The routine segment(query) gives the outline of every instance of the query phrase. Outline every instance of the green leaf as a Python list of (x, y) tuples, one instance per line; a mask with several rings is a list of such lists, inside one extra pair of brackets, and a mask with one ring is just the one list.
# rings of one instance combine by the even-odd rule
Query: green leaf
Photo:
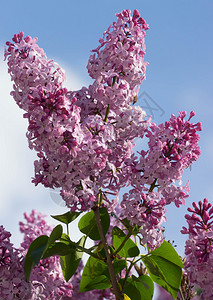
[(55, 240), (60, 239), (60, 238), (62, 234), (62, 227), (63, 226), (59, 225), (54, 228), (49, 237), (45, 235), (43, 235), (34, 240), (31, 244), (28, 250), (25, 260), (25, 265), (24, 267), (27, 280), (28, 281), (29, 281), (30, 275), (32, 270), (36, 263), (38, 265), (41, 259), (48, 256), (44, 254), (47, 252), (49, 247), (52, 247), (52, 244), (54, 244)]
[(48, 247), (48, 248), (42, 256), (43, 259), (48, 258), (48, 257), (57, 255), (62, 256), (69, 254), (70, 252), (71, 251), (69, 246), (63, 242), (57, 242), (55, 243), (54, 243)]
[(117, 274), (121, 272), (126, 266), (126, 261), (122, 259), (115, 259), (113, 263), (114, 268), (115, 272), (115, 274)]
[(182, 268), (175, 264), (162, 257), (154, 255), (148, 255), (150, 256), (146, 256), (142, 257), (142, 260), (146, 267), (152, 280), (162, 287), (170, 293), (174, 299), (176, 299), (179, 289), (181, 283), (182, 273)]
[(184, 267), (183, 263), (181, 259), (178, 254), (174, 248), (169, 242), (165, 241), (164, 241), (159, 248), (157, 248), (149, 253), (151, 253), (151, 254), (162, 257), (171, 262), (182, 268)]
[[(96, 221), (95, 216), (93, 211), (89, 211), (91, 212), (86, 213), (80, 220), (78, 224), (79, 230), (83, 233), (90, 237), (91, 239), (96, 241), (101, 239), (100, 238), (100, 237), (97, 225), (96, 226)], [(100, 207), (100, 216), (101, 222), (103, 229), (105, 235), (108, 231), (110, 223), (110, 218), (106, 207), (102, 207), (101, 209)]]
[(99, 276), (95, 278), (91, 281), (89, 282), (85, 288), (85, 291), (88, 291), (96, 289), (106, 289), (111, 287), (111, 285), (108, 278), (104, 275), (99, 275)]
[[(46, 246), (49, 238), (45, 235), (42, 235), (35, 239), (31, 244), (29, 248), (25, 258), (24, 269), (26, 277), (27, 282), (29, 282), (31, 272), (36, 263), (40, 261), (42, 253), (43, 253), (42, 248), (43, 250)], [(34, 252), (33, 259), (31, 255), (33, 251)], [(39, 257), (40, 255), (40, 259)], [(41, 250), (38, 250), (39, 249)]]
[(159, 285), (170, 293), (175, 300), (176, 298), (180, 287), (182, 275), (182, 270), (183, 264), (178, 254), (170, 243), (164, 241), (160, 247), (150, 252), (148, 256), (143, 256), (142, 259), (147, 268), (151, 278)]
[[(110, 277), (108, 268), (107, 264), (103, 261), (90, 256), (84, 268), (81, 280), (79, 292), (84, 292), (89, 291), (95, 289), (106, 289), (111, 287)], [(116, 274), (120, 273), (126, 266), (126, 261), (121, 259), (115, 259), (113, 263), (113, 266)], [(103, 248), (100, 252), (94, 251), (99, 257), (104, 258), (105, 256), (105, 252)]]
[(47, 244), (43, 244), (41, 245), (37, 248), (31, 252), (31, 257), (33, 261), (34, 261), (36, 265), (38, 265), (40, 261), (43, 257), (43, 255), (41, 254), (43, 254)]
[[(103, 289), (110, 288), (111, 284), (109, 278), (108, 267), (106, 263), (100, 260), (95, 259), (95, 258), (90, 256), (84, 268), (81, 279), (80, 285), (79, 292), (84, 292), (89, 291), (95, 288), (96, 289)], [(94, 287), (93, 284), (94, 280), (96, 280), (97, 286)], [(97, 282), (97, 281), (100, 277), (102, 279)]]
[[(60, 262), (64, 278), (68, 283), (69, 280), (73, 275), (76, 271), (78, 267), (82, 257), (83, 253), (82, 251), (79, 251), (75, 249), (71, 249), (69, 254), (60, 257)], [(84, 247), (86, 239), (86, 236), (84, 236), (75, 244), (83, 247)]]
[[(133, 275), (131, 278), (128, 278), (124, 286), (123, 291), (126, 295), (130, 297), (130, 299), (139, 300), (151, 300), (153, 296), (154, 292), (154, 284), (152, 280), (149, 276), (145, 275), (138, 277), (138, 278)], [(118, 282), (122, 285), (124, 280), (125, 279), (122, 279)]]
[(143, 275), (138, 277), (138, 278), (133, 275), (133, 277), (132, 275), (134, 281), (140, 281), (143, 285), (142, 293), (144, 298), (142, 299), (147, 300), (152, 299), (154, 292), (154, 284), (152, 279), (147, 275)]
[(52, 231), (49, 238), (45, 249), (44, 252), (45, 254), (45, 252), (51, 244), (53, 244), (55, 241), (60, 239), (63, 231), (62, 225), (57, 225)]
[[(137, 246), (131, 239), (132, 238), (128, 238), (121, 250), (118, 252), (119, 256), (127, 258), (128, 257), (134, 257), (138, 256), (140, 252), (138, 247)], [(120, 248), (119, 247), (126, 238), (126, 236), (122, 230), (116, 226), (115, 226), (112, 231), (112, 234), (113, 244), (116, 250), (117, 249)]]
[(63, 223), (68, 224), (75, 220), (81, 213), (82, 212), (69, 212), (71, 211), (68, 212), (61, 215), (51, 216), (53, 218)]

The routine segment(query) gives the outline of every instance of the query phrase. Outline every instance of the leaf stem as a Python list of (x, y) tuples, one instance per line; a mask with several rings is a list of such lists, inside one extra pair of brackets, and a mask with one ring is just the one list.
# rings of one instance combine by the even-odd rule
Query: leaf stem
[(157, 179), (156, 177), (150, 187), (149, 192), (152, 192), (156, 186)]
[(104, 234), (103, 229), (101, 222), (100, 215), (100, 210), (98, 206), (94, 206), (93, 209), (95, 216), (98, 229), (105, 252), (106, 256), (107, 262), (108, 267), (112, 285), (114, 295), (116, 296), (116, 300), (122, 300), (124, 299), (119, 287), (116, 279), (116, 275), (114, 269), (111, 256), (110, 250), (107, 243), (106, 238)]
[(124, 280), (122, 284), (122, 289), (123, 289), (129, 274), (131, 269), (135, 262), (135, 258), (137, 257), (134, 257), (134, 258), (131, 262), (129, 267), (126, 272), (126, 274)]
[[(77, 248), (79, 251), (84, 252), (93, 257), (100, 260), (104, 261), (104, 258), (102, 258), (98, 256), (94, 253), (89, 250), (92, 248), (88, 249), (83, 247), (72, 241), (69, 241), (69, 243), (72, 247), (73, 244), (73, 247)], [(64, 240), (62, 239), (61, 239), (62, 241)]]
[(123, 247), (132, 234), (130, 231), (129, 231), (125, 238), (118, 248), (113, 254), (114, 258), (117, 254)]
[(184, 296), (182, 291), (182, 287), (180, 286), (179, 292), (180, 290), (181, 299), (184, 300), (185, 297)]
[(69, 225), (67, 224), (66, 223), (67, 227), (67, 234), (69, 237)]
[(109, 113), (110, 105), (111, 104), (108, 104), (105, 116), (104, 121), (107, 122)]

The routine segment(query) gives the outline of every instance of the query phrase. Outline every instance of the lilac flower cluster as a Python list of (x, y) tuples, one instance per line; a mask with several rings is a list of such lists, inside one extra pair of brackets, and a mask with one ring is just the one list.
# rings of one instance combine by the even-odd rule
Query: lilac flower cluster
[(19, 249), (14, 248), (9, 239), (10, 233), (4, 230), (2, 226), (0, 228), (0, 283), (0, 299), (16, 299), (14, 298), (30, 300), (28, 299), (62, 299), (62, 297), (72, 297), (73, 286), (70, 282), (66, 283), (63, 277), (58, 256), (52, 257), (51, 258), (42, 260), (33, 270), (31, 274), (30, 283), (26, 282), (24, 271), (24, 258), (31, 242), (36, 238), (42, 234), (50, 234), (52, 229), (46, 222), (43, 215), (42, 215), (34, 211), (29, 215), (25, 214), (26, 224), (20, 221), (20, 230), (24, 235), (24, 239)]
[[(126, 185), (129, 177), (126, 172), (124, 160), (131, 157), (134, 137), (143, 136), (146, 129), (145, 112), (139, 107), (133, 107), (129, 105), (136, 99), (139, 86), (145, 78), (146, 61), (144, 63), (145, 45), (144, 41), (145, 31), (149, 27), (136, 10), (131, 14), (129, 9), (117, 15), (117, 21), (104, 33), (104, 37), (100, 41), (100, 45), (89, 59), (88, 70), (91, 77), (95, 79), (94, 83), (88, 88), (83, 88), (79, 91), (69, 92), (62, 86), (64, 79), (64, 72), (57, 64), (47, 59), (43, 50), (36, 45), (37, 40), (28, 36), (24, 38), (23, 31), (13, 37), (13, 43), (7, 42), (8, 47), (4, 54), (8, 60), (9, 72), (14, 83), (12, 95), (19, 106), (27, 112), (23, 116), (29, 120), (29, 126), (27, 135), (30, 147), (35, 149), (39, 158), (35, 163), (35, 177), (33, 181), (36, 185), (41, 182), (45, 187), (60, 188), (61, 194), (67, 205), (73, 210), (88, 210), (93, 207), (99, 196), (101, 191), (105, 205), (112, 209), (117, 203), (117, 194), (121, 187)], [(115, 194), (115, 199), (109, 200), (108, 192)]]
[[(44, 259), (40, 262), (38, 266), (35, 266), (31, 274), (31, 282), (34, 286), (34, 282), (40, 283), (40, 294), (45, 298), (54, 299), (59, 298), (63, 296), (67, 296), (71, 297), (73, 288), (71, 282), (66, 283), (61, 270), (60, 261), (58, 256), (52, 256), (51, 258)], [(24, 214), (27, 223), (20, 222), (20, 232), (24, 233), (24, 237), (20, 250), (24, 256), (25, 256), (29, 247), (33, 240), (41, 235), (50, 235), (53, 228), (46, 223), (44, 214), (37, 213), (33, 210), (30, 215)]]
[[(29, 126), (27, 135), (30, 147), (36, 150), (39, 159), (35, 161), (35, 177), (32, 181), (36, 184), (41, 183), (46, 187), (61, 189), (61, 195), (70, 209), (83, 211), (90, 210), (100, 198), (111, 213), (118, 203), (118, 193), (121, 188), (130, 185), (134, 188), (124, 195), (121, 203), (122, 211), (121, 217), (127, 217), (131, 223), (141, 226), (142, 243), (148, 243), (150, 249), (160, 245), (163, 240), (161, 225), (166, 219), (165, 215), (166, 211), (165, 206), (173, 202), (178, 206), (184, 204), (189, 192), (188, 182), (185, 186), (175, 184), (180, 180), (184, 169), (199, 157), (200, 151), (198, 144), (199, 136), (196, 132), (201, 130), (201, 124), (189, 122), (195, 113), (191, 111), (189, 119), (185, 120), (186, 112), (179, 112), (178, 118), (172, 115), (169, 121), (158, 126), (150, 120), (145, 121), (146, 113), (138, 106), (130, 105), (136, 102), (139, 88), (144, 79), (147, 64), (144, 60), (145, 48), (145, 32), (149, 27), (136, 9), (131, 17), (131, 10), (125, 10), (116, 15), (117, 19), (104, 33), (103, 37), (99, 41), (100, 45), (92, 51), (87, 67), (89, 74), (94, 80), (93, 84), (78, 91), (67, 91), (63, 86), (64, 72), (57, 64), (47, 60), (45, 53), (37, 44), (37, 40), (28, 36), (24, 38), (23, 31), (13, 37), (13, 43), (7, 42), (7, 49), (4, 56), (8, 58), (9, 71), (15, 83), (12, 94), (18, 105), (27, 112), (23, 116), (29, 120)], [(138, 137), (143, 138), (145, 134), (148, 139), (149, 150), (140, 152), (139, 157), (133, 154), (134, 138)]]
[[(134, 189), (125, 194), (121, 203), (122, 209), (122, 215), (128, 218), (130, 222), (135, 223), (142, 227), (141, 231), (143, 244), (147, 243), (151, 249), (156, 246), (160, 246), (163, 240), (161, 225), (166, 219), (165, 215), (166, 211), (165, 206), (173, 202), (178, 208), (180, 204), (185, 204), (185, 198), (187, 198), (189, 189), (188, 183), (184, 186), (180, 186), (181, 182), (181, 177), (185, 168), (189, 167), (192, 162), (197, 160), (200, 154), (200, 149), (198, 145), (199, 136), (196, 132), (201, 130), (201, 122), (195, 124), (188, 121), (196, 114), (191, 111), (189, 119), (185, 122), (186, 112), (180, 112), (178, 117), (172, 115), (169, 121), (158, 126), (154, 123), (149, 122), (150, 130), (147, 129), (146, 135), (149, 140), (148, 142), (149, 150), (145, 152), (142, 150), (139, 154), (139, 159), (136, 155), (132, 155), (131, 159), (126, 160), (126, 164), (130, 174), (132, 174), (130, 182)], [(179, 186), (174, 184), (179, 180)]]
[(95, 49), (91, 51), (95, 53), (90, 56), (87, 68), (90, 76), (95, 80), (92, 89), (92, 94), (94, 94), (96, 99), (106, 107), (110, 103), (111, 108), (116, 110), (121, 106), (125, 106), (131, 103), (138, 93), (139, 86), (145, 78), (145, 73), (147, 64), (143, 59), (145, 52), (145, 44), (144, 42), (145, 32), (148, 28), (148, 26), (137, 10), (134, 10), (132, 17), (130, 9), (122, 12), (120, 14), (116, 14), (117, 18), (117, 22), (114, 22), (105, 32), (103, 38), (99, 39), (100, 45)]
[(186, 242), (185, 249), (186, 260), (184, 264), (186, 273), (188, 275), (190, 282), (197, 285), (203, 290), (202, 294), (202, 299), (213, 299), (213, 288), (212, 284), (213, 278), (213, 207), (211, 203), (206, 199), (205, 199), (197, 204), (193, 201), (193, 208), (188, 208), (188, 211), (193, 214), (185, 216), (188, 224), (188, 228), (183, 227), (181, 233), (190, 235)]
[(0, 226), (0, 299), (13, 299), (17, 298), (22, 299), (29, 299), (29, 295), (31, 294), (31, 289), (30, 285), (26, 283), (24, 274), (23, 269), (23, 260), (19, 256), (19, 252), (14, 248), (12, 243), (10, 242), (10, 238), (11, 234), (5, 230), (3, 226)]

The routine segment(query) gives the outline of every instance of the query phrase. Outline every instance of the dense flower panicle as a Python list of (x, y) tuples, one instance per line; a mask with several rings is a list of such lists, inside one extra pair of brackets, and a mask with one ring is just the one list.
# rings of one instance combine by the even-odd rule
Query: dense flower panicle
[[(107, 158), (99, 157), (97, 159), (97, 154), (93, 155), (93, 142), (86, 141), (86, 146), (81, 147), (87, 150), (88, 161), (82, 160), (82, 151), (79, 153), (80, 159), (84, 164), (83, 168), (85, 176), (84, 185), (87, 189), (76, 190), (76, 187), (69, 189), (63, 188), (62, 195), (69, 207), (73, 209), (89, 207), (89, 201), (92, 207), (93, 203), (87, 198), (96, 200), (99, 188), (108, 189), (113, 192), (118, 192), (120, 188), (125, 186), (129, 180), (129, 174), (124, 164), (125, 160), (130, 158), (132, 154), (134, 145), (133, 140), (136, 137), (142, 137), (146, 131), (145, 112), (139, 107), (131, 107), (130, 105), (136, 95), (136, 88), (140, 83), (141, 78), (144, 78), (145, 70), (145, 62), (143, 69), (143, 76), (138, 66), (143, 60), (144, 51), (140, 53), (141, 49), (145, 49), (144, 42), (144, 34), (145, 23), (138, 15), (137, 10), (133, 14), (133, 19), (130, 15), (130, 11), (123, 11), (118, 17), (118, 22), (113, 24), (113, 30), (109, 29), (106, 34), (112, 38), (107, 37), (105, 42), (101, 42), (101, 46), (94, 50), (97, 55), (92, 55), (89, 61), (88, 70), (91, 77), (95, 79), (95, 82), (87, 88), (83, 87), (81, 90), (74, 92), (68, 92), (67, 96), (71, 99), (74, 97), (77, 99), (76, 103), (81, 109), (81, 113), (82, 126), (84, 126), (86, 120), (91, 119), (91, 116), (100, 116), (104, 122), (103, 126), (113, 128), (113, 139), (108, 138), (103, 146), (109, 154)], [(132, 74), (135, 73), (138, 80), (128, 79), (124, 72), (120, 70), (123, 65), (123, 60), (127, 61), (128, 57), (121, 57), (120, 54), (115, 54), (115, 62), (112, 71), (112, 66), (113, 58), (106, 59), (106, 53), (114, 55), (112, 49), (120, 47), (119, 41), (120, 31), (125, 31), (126, 46), (131, 44), (129, 59), (129, 64), (131, 64)], [(101, 167), (92, 167), (87, 165), (92, 159), (95, 161), (101, 160)], [(134, 60), (136, 52), (142, 56), (135, 62)], [(99, 131), (93, 139), (99, 139)], [(77, 198), (79, 199), (78, 204), (76, 204)], [(130, 73), (130, 65), (128, 69)], [(106, 198), (106, 206), (108, 201)], [(92, 173), (95, 169), (95, 174)]]
[(122, 212), (121, 213), (121, 218), (125, 218), (125, 217), (129, 220), (131, 225), (136, 224), (141, 227), (141, 231), (140, 231), (142, 238), (141, 240), (142, 244), (148, 244), (149, 248), (152, 249), (159, 246), (163, 241), (163, 237), (161, 225), (166, 220), (165, 213), (166, 213), (165, 206), (165, 200), (161, 198), (160, 193), (152, 192), (147, 194), (143, 193), (139, 190), (135, 189), (131, 189), (128, 193), (124, 194), (123, 199), (121, 203)]
[(31, 274), (30, 283), (27, 283), (24, 272), (24, 258), (31, 243), (34, 239), (43, 234), (49, 235), (52, 229), (46, 222), (43, 215), (34, 211), (29, 215), (25, 214), (26, 224), (20, 221), (20, 229), (23, 234), (24, 232), (24, 240), (21, 244), (21, 249), (15, 249), (9, 240), (10, 234), (4, 230), (2, 226), (0, 228), (0, 250), (4, 249), (0, 253), (1, 262), (0, 269), (0, 298), (3, 299), (17, 299), (16, 298), (25, 300), (44, 299), (62, 299), (62, 296), (72, 297), (73, 287), (71, 282), (66, 283), (63, 277), (58, 257), (52, 257), (41, 261), (37, 267), (36, 265)]
[(0, 226), (0, 299), (13, 299), (17, 298), (22, 299), (30, 299), (31, 291), (31, 285), (26, 282), (25, 279), (23, 261), (22, 257), (20, 257), (18, 250), (14, 248), (12, 243), (10, 242), (10, 238), (11, 234), (4, 229), (3, 226)]
[[(13, 37), (14, 43), (7, 42), (8, 49), (4, 52), (8, 60), (9, 71), (15, 83), (12, 94), (19, 106), (27, 112), (23, 116), (28, 119), (29, 123), (27, 135), (30, 148), (36, 150), (39, 159), (35, 161), (35, 176), (32, 181), (36, 184), (42, 183), (46, 187), (61, 189), (61, 195), (65, 201), (67, 206), (73, 210), (89, 210), (97, 200), (101, 188), (104, 193), (104, 204), (110, 207), (115, 207), (117, 203), (117, 194), (121, 187), (125, 186), (129, 180), (129, 175), (125, 166), (124, 161), (132, 156), (134, 144), (133, 139), (139, 136), (143, 136), (146, 131), (145, 112), (139, 107), (132, 107), (128, 104), (132, 101), (130, 84), (127, 82), (112, 81), (110, 85), (102, 87), (103, 82), (97, 80), (88, 89), (84, 88), (76, 92), (68, 92), (62, 85), (64, 78), (62, 69), (55, 67), (52, 61), (48, 61), (42, 49), (36, 44), (37, 40), (30, 37), (23, 38), (23, 31)], [(131, 21), (124, 11), (123, 15), (117, 18), (122, 20), (124, 28), (124, 22), (128, 23), (127, 27), (134, 23), (132, 30), (132, 37), (140, 42), (142, 47), (144, 35), (142, 22), (134, 11)], [(108, 190), (115, 195), (115, 199), (110, 201), (107, 196)], [(135, 53), (140, 50), (130, 50)], [(103, 97), (108, 97), (112, 103)], [(130, 102), (126, 100), (131, 98)]]
[(45, 153), (48, 156), (53, 156), (55, 151), (59, 156), (65, 153), (75, 156), (76, 146), (80, 144), (82, 139), (82, 133), (80, 127), (80, 109), (74, 105), (76, 100), (74, 97), (71, 102), (66, 96), (67, 90), (65, 89), (61, 89), (57, 90), (44, 87), (37, 87), (37, 91), (33, 90), (29, 96), (28, 94), (29, 105), (28, 110), (24, 117), (28, 118), (29, 124), (27, 136), (29, 141), (29, 145), (32, 150), (33, 147), (36, 151)]
[[(5, 54), (8, 59), (9, 72), (15, 83), (12, 94), (16, 101), (26, 112), (23, 116), (29, 120), (28, 134), (27, 132), (30, 149), (34, 148), (38, 153), (42, 167), (49, 172), (47, 179), (43, 174), (36, 174), (34, 181), (37, 185), (40, 182), (49, 187), (56, 187), (60, 186), (56, 178), (65, 154), (68, 161), (67, 156), (76, 156), (76, 146), (80, 144), (83, 136), (80, 126), (80, 108), (74, 105), (76, 98), (70, 100), (66, 96), (67, 90), (61, 86), (64, 79), (64, 74), (62, 69), (58, 66), (56, 68), (52, 61), (47, 61), (46, 57), (42, 49), (36, 44), (37, 40), (29, 37), (23, 38), (23, 33), (21, 32), (13, 37), (15, 44), (7, 43), (9, 47)], [(52, 166), (48, 168), (49, 161), (52, 162)], [(38, 166), (39, 161), (35, 162)], [(25, 54), (23, 57), (23, 51)]]
[(40, 213), (38, 213), (34, 210), (33, 209), (30, 215), (26, 213), (24, 213), (24, 217), (26, 221), (26, 223), (23, 222), (19, 222), (19, 224), (20, 232), (24, 234), (23, 242), (21, 243), (21, 247), (25, 250), (27, 250), (34, 239), (35, 240), (38, 236), (43, 235), (50, 235), (51, 232), (53, 228), (47, 224), (45, 220), (45, 216)]
[(10, 264), (13, 256), (13, 246), (10, 242), (10, 238), (11, 234), (5, 230), (3, 226), (0, 226), (0, 268), (2, 267)]
[(193, 201), (193, 208), (188, 208), (188, 211), (193, 214), (185, 216), (188, 224), (188, 228), (184, 227), (181, 232), (184, 234), (188, 234), (190, 236), (186, 242), (185, 249), (186, 260), (184, 264), (186, 273), (192, 283), (196, 284), (203, 290), (202, 295), (202, 299), (213, 299), (213, 288), (212, 284), (213, 276), (213, 207), (211, 203), (206, 199), (205, 199), (197, 204)]
[(62, 87), (62, 83), (65, 79), (64, 71), (59, 65), (51, 60), (47, 60), (46, 56), (42, 48), (39, 48), (37, 44), (37, 38), (32, 38), (29, 36), (24, 37), (24, 33), (20, 32), (19, 34), (15, 34), (13, 38), (13, 43), (9, 42), (5, 43), (8, 47), (5, 51), (5, 56), (8, 60), (9, 73), (11, 74), (11, 78), (14, 82), (14, 90), (12, 94), (16, 101), (19, 106), (27, 111), (28, 102), (27, 98), (30, 93), (32, 87), (52, 85), (56, 86), (60, 89)]
[[(41, 260), (38, 266), (35, 266), (31, 274), (30, 280), (33, 287), (39, 288), (39, 292), (44, 298), (53, 299), (61, 299), (62, 296), (67, 296), (71, 297), (73, 288), (71, 282), (66, 283), (63, 277), (62, 270), (61, 271), (60, 261), (58, 256), (53, 256), (46, 259)], [(27, 223), (20, 222), (20, 230), (24, 235), (24, 240), (21, 244), (21, 251), (25, 256), (30, 245), (33, 240), (41, 235), (50, 235), (53, 228), (47, 224), (45, 220), (43, 215), (33, 210), (30, 215), (24, 214)]]
[[(186, 112), (179, 112), (178, 118), (172, 115), (169, 121), (164, 124), (157, 125), (149, 121), (150, 129), (147, 129), (146, 135), (149, 140), (148, 142), (149, 150), (139, 152), (139, 158), (134, 154), (129, 158), (125, 160), (127, 173), (132, 175), (129, 179), (133, 189), (124, 195), (121, 204), (123, 211), (123, 217), (127, 217), (132, 224), (136, 224), (142, 227), (141, 233), (143, 237), (142, 242), (148, 244), (150, 249), (160, 245), (163, 241), (162, 231), (161, 226), (162, 222), (166, 220), (165, 215), (165, 206), (173, 202), (178, 208), (181, 204), (185, 204), (185, 200), (188, 196), (189, 188), (189, 182), (184, 186), (181, 185), (181, 177), (185, 168), (189, 167), (189, 165), (199, 157), (200, 149), (198, 146), (199, 136), (196, 132), (201, 130), (201, 123), (190, 123), (190, 119), (194, 116), (195, 112), (191, 112), (189, 119), (185, 122)], [(179, 187), (174, 183), (179, 179)]]
[[(100, 95), (102, 103), (119, 106), (120, 105), (130, 104), (138, 92), (138, 88), (145, 78), (145, 72), (147, 64), (143, 59), (145, 52), (145, 41), (144, 43), (145, 31), (149, 27), (136, 9), (131, 17), (131, 10), (123, 10), (120, 14), (116, 14), (117, 18), (117, 22), (114, 22), (105, 32), (103, 38), (99, 39), (100, 44), (97, 48), (93, 50), (94, 54), (90, 56), (87, 68), (90, 76), (95, 79), (95, 83), (92, 85), (97, 87), (95, 94)], [(120, 93), (119, 97), (113, 96), (114, 93)]]
[(166, 201), (166, 204), (173, 202), (178, 206), (185, 203), (184, 199), (188, 197), (188, 182), (184, 187), (180, 187), (173, 185), (177, 180), (181, 181), (181, 177), (185, 168), (189, 167), (193, 161), (196, 161), (200, 154), (200, 149), (198, 145), (199, 136), (196, 132), (201, 130), (201, 124), (199, 123), (194, 124), (189, 122), (194, 113), (195, 112), (191, 112), (189, 119), (185, 121), (186, 112), (179, 112), (179, 117), (172, 115), (169, 121), (158, 126), (154, 123), (150, 123), (150, 130), (148, 130), (146, 135), (149, 140), (148, 142), (149, 150), (147, 151), (141, 151), (139, 161), (134, 155), (127, 163), (132, 169), (132, 175), (131, 184), (136, 188), (140, 190), (157, 188), (159, 192), (161, 192)]

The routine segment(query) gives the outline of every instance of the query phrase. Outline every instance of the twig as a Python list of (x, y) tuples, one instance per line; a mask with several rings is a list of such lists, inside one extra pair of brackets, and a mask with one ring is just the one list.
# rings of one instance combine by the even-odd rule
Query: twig
[(108, 268), (109, 268), (109, 272), (111, 280), (113, 291), (116, 297), (116, 300), (122, 300), (124, 299), (117, 282), (116, 277), (116, 276), (113, 265), (112, 263), (110, 250), (107, 243), (106, 238), (104, 234), (101, 222), (100, 215), (100, 211), (98, 206), (97, 206), (93, 208), (93, 209), (95, 216), (96, 222), (101, 239), (102, 243), (103, 244), (106, 256)]
[[(69, 240), (70, 245), (74, 247), (75, 248), (77, 248), (78, 252), (84, 252), (93, 257), (100, 260), (104, 261), (104, 259), (96, 255), (95, 253), (91, 252), (91, 248), (89, 249), (83, 247), (74, 242), (70, 241)], [(64, 240), (62, 239), (61, 239), (62, 241)], [(72, 250), (72, 247), (71, 248)]]

